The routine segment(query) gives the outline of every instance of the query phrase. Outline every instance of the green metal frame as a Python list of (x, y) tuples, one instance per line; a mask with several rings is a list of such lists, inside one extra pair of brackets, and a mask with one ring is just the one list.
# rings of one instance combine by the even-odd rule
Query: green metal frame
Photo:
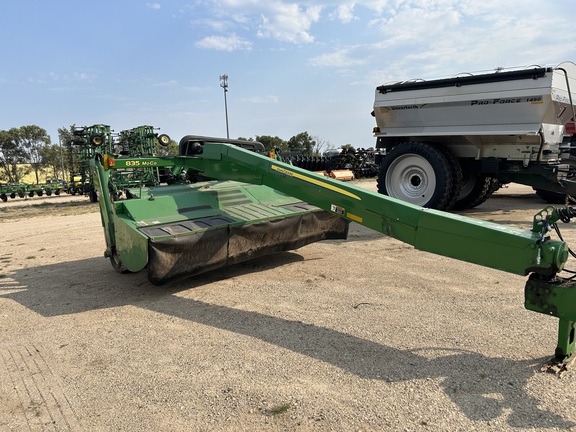
[(0, 200), (5, 203), (9, 197), (13, 199), (17, 197), (22, 198), (29, 194), (29, 185), (22, 183), (16, 184), (0, 184)]
[[(560, 318), (556, 359), (561, 362), (571, 356), (575, 349), (574, 338), (576, 318), (576, 284), (557, 277), (568, 259), (568, 246), (562, 241), (551, 240), (547, 234), (551, 225), (559, 219), (556, 209), (549, 206), (534, 217), (532, 230), (523, 230), (454, 214), (418, 207), (399, 200), (328, 178), (233, 145), (211, 143), (203, 146), (202, 154), (195, 156), (113, 159), (106, 155), (94, 159), (94, 168), (98, 174), (101, 191), (106, 189), (110, 170), (140, 167), (178, 167), (211, 179), (236, 181), (258, 185), (265, 185), (409, 244), (421, 250), (520, 275), (530, 275), (525, 290), (525, 308)], [(117, 245), (114, 214), (119, 209), (108, 199), (100, 200), (102, 218), (108, 247), (107, 253), (112, 254)], [(145, 248), (134, 249), (131, 259), (145, 263)], [(154, 199), (155, 187), (143, 191), (142, 198)]]
[(91, 201), (95, 202), (97, 199), (96, 191), (97, 189), (94, 184), (93, 172), (90, 167), (91, 162), (97, 154), (109, 153), (113, 153), (113, 138), (111, 129), (109, 125), (100, 124), (96, 124), (91, 126), (78, 127), (74, 130), (73, 134), (75, 138), (72, 143), (75, 146), (72, 148), (78, 155), (80, 182), (74, 182), (75, 175), (71, 171), (68, 189), (69, 193), (76, 194), (89, 195)]
[[(128, 130), (124, 130), (119, 133), (118, 141), (115, 147), (115, 152), (123, 157), (132, 157), (130, 158), (156, 156), (157, 152), (156, 144), (167, 145), (171, 139), (166, 135), (160, 135), (156, 132), (154, 127), (149, 125), (143, 125)], [(118, 196), (122, 195), (126, 189), (135, 188), (156, 186), (160, 184), (160, 173), (157, 167), (127, 167), (121, 170), (116, 170), (114, 175), (110, 183), (111, 190)]]
[(18, 184), (0, 184), (0, 201), (5, 202), (10, 198), (15, 199), (13, 198), (20, 197), (18, 198), (32, 197), (35, 195), (39, 196), (47, 195), (45, 196), (59, 195), (64, 188), (60, 185), (55, 185), (47, 183), (35, 185), (37, 184), (32, 185), (24, 183), (20, 183)]

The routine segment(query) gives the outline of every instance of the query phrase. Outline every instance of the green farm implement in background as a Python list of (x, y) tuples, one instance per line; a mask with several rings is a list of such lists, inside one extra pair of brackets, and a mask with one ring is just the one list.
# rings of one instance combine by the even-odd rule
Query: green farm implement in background
[[(101, 153), (113, 155), (117, 158), (155, 156), (157, 151), (157, 143), (166, 147), (170, 142), (170, 137), (165, 134), (158, 134), (152, 126), (139, 126), (132, 129), (122, 131), (116, 136), (108, 125), (98, 124), (93, 126), (76, 127), (73, 132), (74, 139), (72, 143), (71, 151), (75, 154), (75, 158), (71, 156), (71, 160), (76, 159), (78, 172), (70, 172), (71, 181), (68, 186), (68, 192), (73, 195), (77, 194), (88, 195), (91, 202), (96, 202), (99, 197), (94, 183), (93, 173), (89, 168), (89, 162), (96, 154), (96, 148)], [(160, 180), (160, 174), (157, 168), (151, 167), (127, 167), (124, 169), (115, 171), (109, 183), (110, 192), (117, 198), (130, 188), (141, 187), (147, 187), (159, 184)]]
[[(140, 126), (115, 134), (108, 125), (96, 124), (91, 126), (73, 127), (69, 151), (70, 181), (66, 182), (57, 179), (49, 180), (42, 184), (0, 184), (0, 201), (6, 202), (9, 198), (59, 195), (64, 191), (72, 195), (85, 195), (89, 197), (91, 202), (98, 202), (98, 191), (94, 184), (94, 179), (90, 166), (90, 161), (98, 153), (110, 154), (117, 158), (138, 157), (153, 157), (157, 155), (159, 146), (166, 147), (172, 142), (167, 134), (159, 134), (153, 126)], [(127, 167), (121, 170), (116, 170), (109, 183), (110, 191), (116, 199), (132, 188), (150, 187), (158, 185), (163, 181), (170, 181), (174, 176), (169, 169), (160, 169), (151, 166), (141, 167)]]
[(70, 181), (68, 185), (68, 193), (75, 195), (77, 194), (89, 196), (91, 202), (97, 202), (97, 194), (92, 173), (89, 166), (90, 161), (96, 154), (95, 149), (101, 147), (108, 152), (112, 151), (114, 142), (111, 129), (108, 125), (99, 124), (87, 127), (76, 127), (73, 131), (74, 140), (72, 142), (71, 151), (77, 155), (77, 167), (79, 172), (73, 172), (73, 164), (71, 164)]
[[(117, 142), (112, 153), (117, 157), (147, 157), (156, 156), (157, 152), (157, 144), (163, 146), (167, 146), (171, 141), (169, 136), (165, 134), (157, 134), (152, 126), (140, 126), (132, 129), (121, 131)], [(157, 167), (149, 166), (128, 166), (121, 170), (116, 170), (109, 183), (110, 188), (116, 199), (131, 188), (150, 187), (160, 185), (161, 173)]]
[(28, 195), (29, 191), (28, 190), (28, 185), (19, 183), (17, 184), (0, 184), (0, 201), (6, 202), (10, 198), (14, 199), (15, 197), (23, 198)]
[(9, 198), (13, 199), (18, 198), (27, 198), (25, 197), (60, 195), (62, 191), (66, 190), (67, 185), (50, 181), (43, 184), (33, 185), (25, 183), (11, 184), (0, 184), (0, 200), (5, 203)]

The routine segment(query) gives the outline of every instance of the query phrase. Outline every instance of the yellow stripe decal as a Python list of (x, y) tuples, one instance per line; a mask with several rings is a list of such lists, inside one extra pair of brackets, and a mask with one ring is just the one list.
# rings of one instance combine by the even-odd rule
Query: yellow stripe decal
[(360, 197), (350, 192), (338, 187), (314, 178), (309, 177), (276, 165), (271, 165), (272, 169), (282, 174), (302, 180), (325, 188), (361, 201)]
[(349, 213), (347, 213), (347, 218), (348, 218), (356, 222), (361, 223), (362, 223), (363, 219), (362, 217)]

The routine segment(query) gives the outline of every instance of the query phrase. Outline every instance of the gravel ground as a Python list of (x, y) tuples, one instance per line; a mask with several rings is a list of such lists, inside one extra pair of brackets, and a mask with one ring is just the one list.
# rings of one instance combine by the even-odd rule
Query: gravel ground
[[(523, 309), (523, 289), (526, 278), (417, 251), (413, 247), (353, 224), (349, 240), (322, 242), (161, 287), (151, 286), (144, 273), (118, 275), (102, 255), (105, 247), (98, 209), (84, 197), (51, 197), (0, 203), (0, 229), (4, 240), (0, 255), (0, 430), (29, 431), (439, 431), (576, 430), (576, 374), (571, 370), (560, 376), (539, 371), (555, 350), (557, 320)], [(530, 229), (533, 215), (546, 205), (528, 188), (515, 185), (498, 191), (492, 199), (466, 215)], [(576, 240), (574, 227), (561, 226), (567, 242)], [(374, 188), (373, 182), (361, 182), (362, 187)]]

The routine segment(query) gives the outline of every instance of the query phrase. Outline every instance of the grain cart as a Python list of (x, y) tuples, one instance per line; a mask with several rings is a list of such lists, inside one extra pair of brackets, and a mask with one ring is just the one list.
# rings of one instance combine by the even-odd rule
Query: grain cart
[[(535, 216), (531, 230), (524, 230), (421, 207), (328, 178), (282, 162), (264, 154), (264, 148), (260, 143), (193, 136), (185, 136), (180, 143), (180, 156), (166, 157), (116, 158), (104, 152), (98, 152), (89, 160), (100, 196), (99, 204), (107, 248), (104, 254), (117, 272), (136, 272), (147, 268), (149, 280), (155, 284), (162, 284), (187, 275), (193, 275), (275, 252), (297, 248), (318, 240), (347, 237), (348, 221), (353, 221), (412, 245), (418, 249), (528, 277), (525, 289), (525, 308), (560, 318), (555, 360), (563, 363), (573, 354), (575, 345), (576, 301), (576, 282), (559, 277), (571, 252), (565, 242), (551, 239), (549, 233), (558, 221), (567, 222), (576, 215), (576, 209), (547, 207)], [(115, 170), (145, 166), (170, 167), (183, 173), (194, 182), (133, 189), (131, 199), (112, 201), (109, 191), (110, 177)]]
[(428, 81), (418, 80), (386, 84), (376, 88), (374, 107), (376, 146), (382, 155), (377, 158), (380, 165), (378, 181), (379, 192), (414, 204), (437, 209), (463, 209), (473, 207), (481, 203), (494, 191), (496, 184), (514, 182), (531, 186), (536, 189), (576, 196), (576, 165), (570, 157), (571, 144), (563, 126), (574, 116), (574, 104), (576, 100), (576, 64), (565, 62), (555, 67), (529, 67), (525, 69), (456, 77)]

